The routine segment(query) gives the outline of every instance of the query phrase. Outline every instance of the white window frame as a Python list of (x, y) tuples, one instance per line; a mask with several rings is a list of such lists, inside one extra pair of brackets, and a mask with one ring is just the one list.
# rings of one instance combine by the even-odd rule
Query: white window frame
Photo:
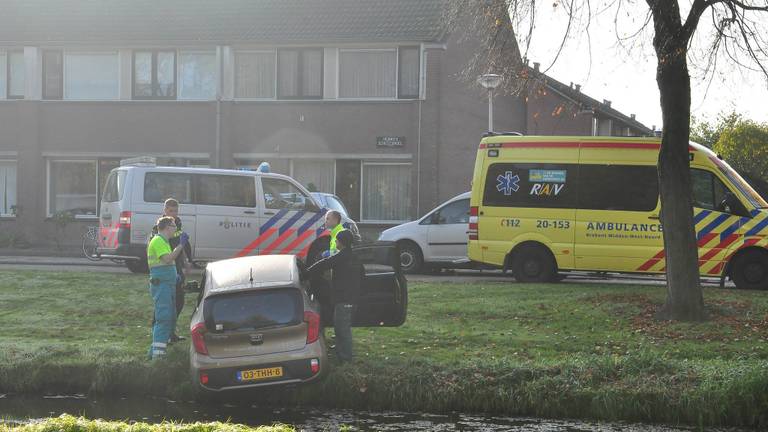
[[(389, 48), (339, 48), (336, 58), (336, 99), (343, 101), (385, 101), (398, 100), (399, 76), (399, 50), (397, 46)], [(395, 70), (394, 93), (394, 97), (363, 97), (359, 98), (345, 97), (340, 96), (341, 78), (340, 70), (342, 53), (347, 52), (383, 52), (381, 51), (394, 52), (395, 56)]]
[(216, 100), (217, 92), (215, 88), (212, 98), (208, 99), (190, 98), (181, 98), (181, 56), (185, 54), (213, 54), (216, 59), (216, 68), (215, 72), (216, 88), (220, 86), (222, 79), (217, 52), (215, 49), (209, 50), (200, 48), (196, 49), (177, 49), (176, 52), (176, 98), (171, 100), (184, 101), (209, 101)]
[[(277, 100), (277, 81), (278, 73), (277, 48), (272, 49), (248, 49), (238, 50), (240, 49), (233, 50), (234, 54), (233, 64), (234, 64), (233, 73), (233, 91), (232, 95), (234, 100), (245, 101), (273, 101)], [(273, 97), (269, 98), (254, 98), (238, 97), (237, 93), (238, 77), (237, 68), (238, 70), (237, 60), (238, 54), (273, 54), (274, 68)]]
[(96, 189), (96, 200), (94, 204), (94, 207), (96, 211), (95, 215), (74, 215), (74, 218), (80, 220), (98, 220), (99, 216), (99, 200), (98, 193), (99, 189), (98, 178), (98, 159), (72, 159), (46, 158), (46, 214), (47, 218), (51, 218), (54, 216), (50, 209), (51, 187), (51, 163), (54, 162), (79, 163), (93, 163), (96, 167), (96, 175), (94, 181)]
[[(15, 164), (16, 168), (16, 201), (17, 199), (16, 205), (18, 209), (18, 182), (19, 178), (18, 171), (18, 159), (12, 159), (0, 158), (0, 163), (10, 163)], [(17, 216), (11, 213), (6, 214), (4, 213), (0, 213), (0, 218), (8, 218), (13, 219)]]
[[(406, 166), (413, 167), (413, 162), (383, 162), (362, 160), (360, 166), (360, 205), (359, 211), (360, 219), (360, 223), (375, 224), (398, 224), (410, 221), (411, 219), (397, 220), (364, 219), (364, 201), (365, 179), (364, 174), (366, 166)], [(410, 201), (408, 204), (409, 212), (412, 204)], [(411, 182), (411, 190), (413, 187), (413, 182)]]
[[(122, 91), (122, 71), (123, 73), (122, 57), (119, 50), (66, 50), (62, 50), (62, 82), (63, 86), (62, 93), (62, 100), (67, 101), (116, 101), (121, 100), (120, 98)], [(69, 97), (67, 93), (67, 55), (103, 55), (105, 54), (113, 54), (117, 56), (117, 94), (115, 98), (111, 99), (74, 99)]]

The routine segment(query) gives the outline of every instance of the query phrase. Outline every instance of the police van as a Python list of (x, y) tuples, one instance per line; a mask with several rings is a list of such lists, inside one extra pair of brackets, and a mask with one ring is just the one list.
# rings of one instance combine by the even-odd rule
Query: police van
[[(528, 282), (554, 281), (559, 271), (575, 270), (642, 273), (663, 273), (665, 269), (663, 230), (659, 217), (661, 209), (656, 165), (661, 141), (655, 138), (593, 137), (551, 137), (491, 135), (482, 138), (475, 163), (471, 196), (468, 253), (470, 259), (512, 270), (517, 280)], [(768, 203), (745, 182), (741, 176), (711, 150), (695, 143), (689, 143), (689, 155), (695, 228), (698, 241), (700, 275), (711, 277), (730, 277), (738, 288), (768, 289)]]
[[(174, 198), (180, 202), (180, 216), (185, 232), (190, 234), (193, 259), (197, 262), (208, 262), (227, 258), (271, 254), (288, 254), (305, 255), (314, 240), (328, 234), (324, 227), (325, 208), (320, 207), (310, 193), (295, 180), (287, 176), (271, 173), (217, 169), (155, 166), (152, 162), (131, 162), (126, 165), (113, 169), (106, 181), (99, 214), (100, 223), (97, 253), (103, 258), (123, 260), (132, 272), (146, 271), (146, 246), (156, 221), (162, 213), (165, 199)], [(341, 221), (359, 240), (359, 233), (355, 222), (343, 216)]]

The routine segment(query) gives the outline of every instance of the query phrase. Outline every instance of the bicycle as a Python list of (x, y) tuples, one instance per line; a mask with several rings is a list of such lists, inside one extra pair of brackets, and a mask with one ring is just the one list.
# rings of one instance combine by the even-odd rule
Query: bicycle
[(99, 227), (97, 226), (89, 226), (83, 236), (82, 243), (82, 249), (85, 257), (91, 261), (100, 261), (101, 259), (100, 255), (97, 250), (98, 245)]

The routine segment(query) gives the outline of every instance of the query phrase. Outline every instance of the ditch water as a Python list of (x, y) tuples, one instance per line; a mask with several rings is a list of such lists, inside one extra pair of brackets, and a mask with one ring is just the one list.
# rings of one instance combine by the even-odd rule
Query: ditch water
[[(289, 424), (302, 431), (337, 431), (343, 424), (355, 431), (510, 431), (575, 432), (597, 431), (672, 432), (701, 430), (693, 427), (673, 427), (657, 425), (588, 422), (565, 420), (546, 420), (529, 418), (493, 417), (455, 413), (440, 415), (423, 413), (385, 412), (368, 412), (311, 408), (297, 408), (277, 409), (273, 407), (261, 407), (245, 403), (200, 403), (157, 398), (141, 398), (91, 399), (80, 395), (66, 396), (26, 397), (0, 394), (0, 422), (19, 423), (67, 414), (95, 419), (156, 423), (165, 420), (179, 422), (196, 422), (227, 421), (255, 426), (279, 423)], [(736, 432), (738, 429), (705, 429), (709, 431), (721, 431)]]

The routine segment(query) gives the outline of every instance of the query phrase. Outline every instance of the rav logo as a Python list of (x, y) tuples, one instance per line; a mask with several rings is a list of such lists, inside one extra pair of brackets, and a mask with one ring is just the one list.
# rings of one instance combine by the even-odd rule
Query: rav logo
[(561, 184), (537, 183), (533, 185), (529, 195), (546, 196), (557, 196), (562, 190), (565, 184)]
[(238, 228), (244, 228), (248, 229), (251, 228), (251, 222), (232, 222), (228, 220), (230, 219), (226, 219), (223, 221), (219, 221), (219, 226), (225, 228), (223, 229)]
[(252, 345), (261, 345), (263, 342), (263, 334), (253, 334), (251, 335), (250, 336), (250, 341)]

